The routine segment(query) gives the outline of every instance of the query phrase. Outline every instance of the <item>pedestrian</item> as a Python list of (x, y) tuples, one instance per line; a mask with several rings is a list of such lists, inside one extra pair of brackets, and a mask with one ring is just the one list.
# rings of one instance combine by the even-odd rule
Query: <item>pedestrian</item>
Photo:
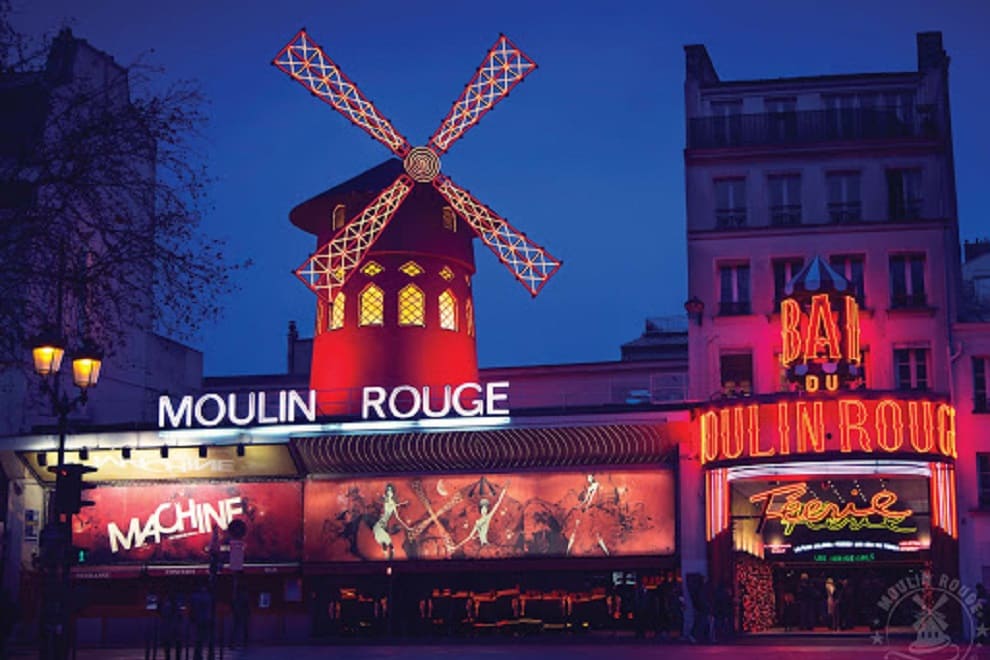
[(230, 648), (233, 649), (238, 643), (243, 647), (247, 647), (248, 631), (248, 623), (250, 612), (249, 596), (246, 589), (239, 585), (235, 592), (232, 605), (233, 622), (230, 643)]
[(212, 620), (212, 600), (206, 586), (202, 586), (191, 596), (190, 609), (190, 618), (194, 628), (194, 660), (203, 660), (203, 646), (208, 643)]
[(160, 619), (161, 643), (165, 660), (171, 660), (171, 654), (174, 649), (176, 660), (181, 660), (181, 639), (182, 615), (180, 606), (176, 597), (170, 593), (159, 603), (158, 610)]
[(9, 591), (3, 590), (0, 594), (0, 660), (6, 660), (8, 657), (8, 643), (13, 634), (15, 625), (19, 616), (19, 610), (16, 604), (11, 597)]

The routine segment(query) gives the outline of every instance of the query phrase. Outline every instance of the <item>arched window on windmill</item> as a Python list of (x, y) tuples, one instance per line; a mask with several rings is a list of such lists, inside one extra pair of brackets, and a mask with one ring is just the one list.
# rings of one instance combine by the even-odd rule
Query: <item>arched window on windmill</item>
[(469, 337), (475, 337), (475, 330), (473, 306), (471, 298), (467, 298), (465, 302), (465, 320), (466, 330)]
[(345, 309), (346, 299), (345, 294), (341, 291), (337, 296), (331, 306), (329, 330), (337, 330), (344, 327)]
[(359, 326), (380, 326), (384, 325), (384, 294), (381, 288), (373, 284), (370, 284), (364, 288), (360, 294), (359, 305)]
[(346, 206), (342, 204), (337, 204), (333, 210), (332, 215), (332, 227), (335, 232), (344, 226), (347, 220), (346, 215)]
[(455, 211), (450, 206), (444, 206), (442, 209), (442, 220), (444, 229), (453, 232), (457, 232), (457, 216)]
[(457, 331), (457, 299), (449, 289), (441, 293), (438, 300), (439, 306), (439, 317), (441, 330)]
[(425, 325), (425, 295), (415, 284), (408, 284), (399, 291), (398, 300), (398, 317), (400, 326), (417, 326), (421, 327)]

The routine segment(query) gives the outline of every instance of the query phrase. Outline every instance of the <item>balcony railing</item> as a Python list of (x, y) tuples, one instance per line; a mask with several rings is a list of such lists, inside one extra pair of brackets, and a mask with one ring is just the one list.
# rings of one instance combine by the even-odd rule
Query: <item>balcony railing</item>
[(776, 226), (792, 226), (801, 224), (801, 204), (794, 204), (792, 205), (774, 205), (770, 207), (770, 217), (771, 225)]
[(739, 208), (716, 209), (716, 229), (733, 229), (745, 227), (747, 223), (747, 212), (745, 207)]
[(724, 316), (743, 315), (747, 315), (751, 313), (751, 306), (750, 301), (746, 300), (747, 301), (721, 301), (719, 304), (719, 315)]
[(898, 309), (915, 309), (928, 307), (927, 295), (923, 292), (918, 293), (893, 293), (891, 300), (891, 308)]
[(862, 220), (861, 203), (857, 201), (855, 202), (829, 202), (828, 207), (829, 219), (832, 224), (844, 224), (857, 223)]
[(688, 122), (687, 148), (715, 148), (837, 141), (915, 137), (936, 137), (939, 129), (929, 114), (912, 109), (879, 107), (875, 108), (842, 109), (749, 114), (693, 118)]

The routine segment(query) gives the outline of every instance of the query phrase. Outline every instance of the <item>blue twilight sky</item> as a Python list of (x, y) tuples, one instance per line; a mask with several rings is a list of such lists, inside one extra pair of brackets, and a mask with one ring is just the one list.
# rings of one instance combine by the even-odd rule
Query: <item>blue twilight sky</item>
[(168, 78), (198, 78), (211, 103), (208, 158), (217, 181), (205, 229), (228, 240), (233, 257), (257, 264), (241, 277), (241, 293), (226, 301), (225, 319), (206, 329), (199, 343), (209, 375), (284, 371), (286, 322), (294, 318), (308, 337), (314, 319), (314, 297), (290, 273), (315, 247), (311, 237), (290, 225), (286, 215), (294, 205), (382, 161), (387, 150), (268, 63), (302, 25), (413, 144), (422, 144), (438, 124), (500, 32), (505, 33), (541, 67), (452, 149), (442, 163), (446, 173), (566, 263), (535, 301), (478, 241), (478, 273), (474, 281), (481, 366), (617, 360), (621, 343), (639, 336), (646, 316), (681, 314), (687, 295), (683, 163), (683, 44), (705, 43), (722, 79), (915, 69), (915, 32), (940, 29), (952, 60), (950, 76), (962, 237), (990, 235), (985, 204), (990, 106), (990, 3), (983, 0), (795, 1), (603, 2), (538, 0), (490, 2), (416, 0), (251, 2), (227, 0), (149, 2), (129, 0), (14, 0), (15, 24), (27, 32), (49, 32), (65, 25), (125, 65), (152, 48), (149, 61), (164, 67)]

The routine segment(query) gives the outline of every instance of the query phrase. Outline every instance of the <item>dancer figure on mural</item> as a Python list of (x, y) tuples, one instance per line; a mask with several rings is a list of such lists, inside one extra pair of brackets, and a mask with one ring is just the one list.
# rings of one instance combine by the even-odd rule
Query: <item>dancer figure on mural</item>
[(388, 483), (385, 488), (381, 515), (372, 527), (375, 540), (381, 547), (386, 557), (392, 558), (394, 547), (392, 536), (388, 529), (390, 521), (393, 516), (407, 531), (410, 527), (403, 521), (398, 512), (398, 507), (408, 504), (405, 502), (398, 502), (395, 498), (395, 489), (392, 483)]
[[(600, 509), (600, 505), (596, 504), (600, 484), (592, 474), (587, 474), (587, 484), (578, 495), (579, 505), (572, 529), (568, 539), (566, 554), (571, 554), (579, 533), (590, 536), (593, 541), (606, 555), (611, 555), (600, 529), (603, 521), (598, 519), (607, 512)], [(581, 532), (582, 528), (587, 531)]]
[(457, 550), (474, 538), (478, 538), (480, 546), (484, 547), (489, 545), (488, 535), (492, 519), (502, 502), (508, 487), (508, 483), (502, 489), (494, 505), (489, 509), (490, 501), (486, 498), (482, 498), (479, 503), (479, 516), (476, 520), (470, 534), (452, 549)]

